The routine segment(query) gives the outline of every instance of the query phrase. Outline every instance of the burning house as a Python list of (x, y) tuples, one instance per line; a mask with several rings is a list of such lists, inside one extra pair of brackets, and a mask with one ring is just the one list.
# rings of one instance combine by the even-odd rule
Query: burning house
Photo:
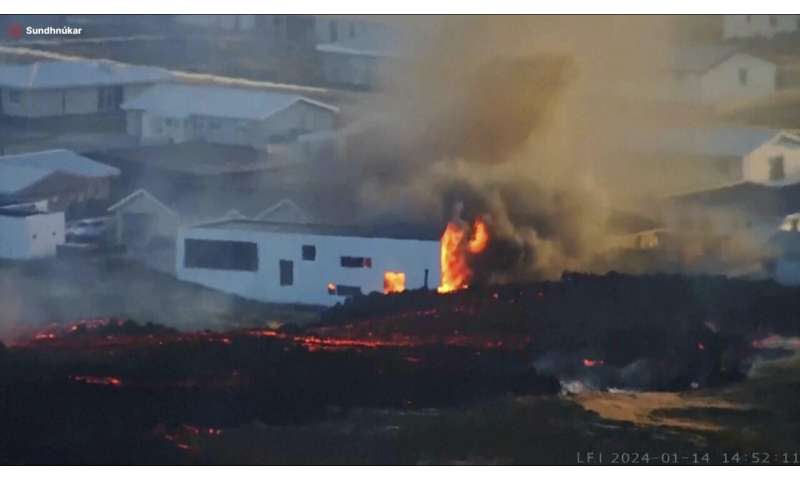
[(342, 226), (233, 219), (199, 225), (179, 230), (177, 242), (176, 270), (178, 278), (251, 299), (269, 302), (320, 305), (333, 305), (349, 297), (376, 292), (395, 293), (413, 289), (432, 289), (447, 284), (441, 270), (446, 264), (440, 241), (441, 231), (437, 229), (411, 228), (407, 226)]

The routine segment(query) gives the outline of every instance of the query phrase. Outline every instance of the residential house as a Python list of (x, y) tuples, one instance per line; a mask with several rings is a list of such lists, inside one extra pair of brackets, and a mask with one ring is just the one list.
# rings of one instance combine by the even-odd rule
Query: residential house
[(121, 173), (118, 169), (95, 161), (67, 150), (51, 150), (39, 152), (0, 156), (0, 197), (20, 201), (30, 201), (47, 200), (49, 211), (65, 211), (79, 207), (87, 202), (107, 200), (110, 194), (112, 180)]
[(33, 119), (118, 112), (121, 104), (134, 98), (144, 90), (156, 83), (172, 80), (171, 73), (159, 68), (130, 65), (104, 60), (94, 61), (82, 60), (78, 61), (45, 61), (26, 64), (0, 65), (0, 116), (15, 118)]
[(402, 37), (396, 32), (383, 25), (377, 24), (366, 28), (361, 32), (353, 36), (336, 34), (331, 36), (331, 40), (320, 43), (315, 47), (321, 58), (322, 78), (330, 84), (366, 89), (371, 89), (377, 87), (380, 81), (380, 69), (387, 63), (396, 61), (402, 57)]
[(745, 181), (772, 186), (782, 186), (800, 182), (800, 132), (784, 130), (775, 135), (743, 157), (743, 176)]
[(408, 289), (436, 289), (440, 280), (440, 230), (417, 231), (408, 228), (387, 226), (361, 227), (240, 220), (224, 220), (181, 229), (177, 241), (176, 269), (178, 278), (250, 299), (268, 302), (319, 305), (333, 305), (350, 297), (374, 292), (385, 293), (399, 292)]
[(338, 111), (336, 107), (305, 97), (292, 94), (211, 86), (166, 84), (152, 87), (134, 99), (124, 103), (122, 107), (127, 113), (127, 129), (129, 134), (139, 137), (143, 143), (178, 143), (198, 141), (228, 145), (249, 146), (261, 149), (272, 143), (281, 143), (293, 140), (300, 134), (333, 129)]
[(789, 14), (787, 15), (723, 15), (723, 36), (724, 40), (760, 37), (769, 38), (782, 33), (791, 33), (800, 29), (800, 15)]
[(748, 100), (765, 97), (774, 93), (778, 87), (778, 64), (762, 56), (741, 51), (736, 46), (696, 46), (680, 49), (672, 60), (670, 79), (667, 94), (670, 99), (681, 102), (715, 105), (724, 102)]

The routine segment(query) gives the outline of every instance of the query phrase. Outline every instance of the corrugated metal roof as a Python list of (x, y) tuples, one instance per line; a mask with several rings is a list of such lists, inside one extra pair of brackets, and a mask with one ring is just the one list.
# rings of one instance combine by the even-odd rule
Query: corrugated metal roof
[(56, 172), (85, 177), (101, 177), (116, 176), (121, 173), (118, 169), (95, 161), (68, 150), (50, 150), (45, 151), (4, 156), (0, 157), (0, 192), (7, 193), (13, 193), (23, 189)]
[(126, 110), (142, 110), (173, 118), (184, 118), (194, 115), (226, 118), (262, 120), (298, 102), (303, 102), (338, 113), (338, 108), (306, 97), (283, 93), (221, 87), (191, 85), (161, 84), (149, 88), (132, 100), (125, 102), (121, 107)]
[(16, 65), (0, 65), (0, 86), (9, 88), (28, 89), (45, 89), (90, 86), (117, 85), (147, 83), (171, 80), (172, 76), (168, 71), (155, 67), (131, 65), (104, 60), (97, 61), (50, 61)]

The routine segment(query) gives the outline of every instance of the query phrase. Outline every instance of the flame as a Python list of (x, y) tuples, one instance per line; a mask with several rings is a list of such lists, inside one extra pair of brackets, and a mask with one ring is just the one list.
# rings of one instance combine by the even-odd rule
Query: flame
[(591, 359), (586, 358), (582, 360), (585, 367), (590, 367), (601, 366), (605, 364), (605, 360), (601, 360)]
[(406, 277), (404, 272), (384, 272), (384, 294), (395, 293), (399, 293), (405, 291), (405, 283)]
[(477, 218), (472, 225), (470, 238), (466, 239), (467, 232), (463, 222), (451, 221), (447, 226), (441, 240), (441, 252), (440, 256), (441, 266), (441, 285), (436, 290), (440, 293), (447, 293), (468, 287), (472, 276), (472, 271), (469, 266), (467, 254), (479, 254), (486, 249), (489, 239), (488, 229), (485, 223), (481, 218)]
[(468, 243), (468, 251), (473, 254), (477, 254), (484, 251), (488, 243), (489, 236), (487, 227), (485, 223), (482, 219), (479, 218), (475, 220), (473, 227), (472, 235)]

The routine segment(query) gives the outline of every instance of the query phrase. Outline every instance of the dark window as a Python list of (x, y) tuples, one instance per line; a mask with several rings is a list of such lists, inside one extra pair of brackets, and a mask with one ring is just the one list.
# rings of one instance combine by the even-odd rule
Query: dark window
[(280, 286), (288, 286), (293, 285), (293, 262), (288, 260), (280, 260), (279, 264), (280, 270)]
[(361, 288), (356, 286), (336, 285), (336, 294), (340, 296), (357, 296), (362, 294)]
[(750, 15), (746, 15), (745, 18), (747, 23), (749, 24), (751, 22), (752, 18), (752, 16)]
[(781, 154), (781, 156), (771, 157), (769, 160), (769, 181), (777, 181), (785, 179), (784, 158)]
[(341, 266), (348, 268), (372, 268), (372, 262), (370, 257), (358, 257), (342, 256), (340, 259)]
[(184, 242), (184, 266), (188, 268), (200, 268), (226, 270), (253, 271), (258, 271), (258, 252), (257, 245), (251, 242), (187, 239)]
[(739, 68), (738, 72), (739, 78), (739, 82), (742, 86), (747, 84), (748, 74), (748, 70), (745, 68)]
[(349, 25), (349, 36), (350, 38), (354, 38), (356, 35), (356, 27), (354, 22), (350, 22)]
[(10, 103), (20, 103), (21, 99), (21, 92), (13, 90), (8, 91), (8, 98)]
[(302, 259), (305, 260), (314, 261), (316, 258), (316, 247), (313, 245), (302, 245)]
[(277, 15), (276, 14), (273, 18), (273, 25), (277, 27), (281, 25), (281, 16)]
[(769, 22), (771, 27), (776, 27), (777, 25), (777, 17), (773, 15), (769, 16)]

